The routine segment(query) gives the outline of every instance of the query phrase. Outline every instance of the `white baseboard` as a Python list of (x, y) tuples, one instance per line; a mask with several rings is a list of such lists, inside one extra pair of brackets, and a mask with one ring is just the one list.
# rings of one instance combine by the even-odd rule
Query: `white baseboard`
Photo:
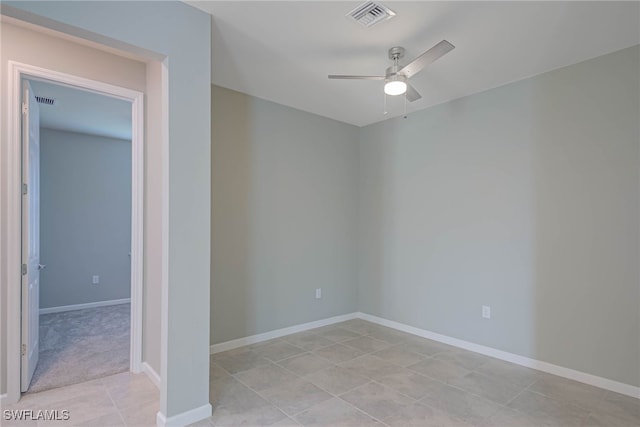
[(466, 341), (454, 338), (375, 316), (361, 312), (356, 313), (356, 317), (367, 321), (429, 339), (492, 357), (516, 364), (580, 382), (640, 399), (640, 388), (627, 384), (575, 370), (500, 350)]
[(212, 415), (212, 408), (211, 404), (207, 404), (200, 407), (175, 415), (168, 418), (160, 412), (157, 413), (157, 427), (180, 427), (188, 425), (207, 418)]
[(0, 396), (0, 408), (4, 406), (4, 405), (8, 405), (17, 403), (20, 399), (21, 398), (21, 394), (19, 390), (17, 391), (19, 392), (15, 393), (8, 392), (1, 395)]
[(132, 302), (129, 297), (125, 299), (111, 300), (80, 304), (61, 306), (55, 307), (43, 308), (39, 309), (39, 314), (45, 314), (77, 310), (91, 308), (107, 306), (123, 304)]
[(336, 316), (329, 318), (320, 320), (297, 325), (264, 333), (224, 342), (216, 344), (210, 346), (210, 355), (224, 351), (230, 350), (247, 345), (253, 344), (281, 337), (287, 335), (337, 323), (344, 321), (353, 319), (357, 317), (359, 313), (351, 313), (349, 314)]
[(142, 365), (142, 372), (145, 373), (155, 386), (159, 389), (160, 389), (161, 383), (161, 379), (159, 375), (147, 362), (143, 362)]

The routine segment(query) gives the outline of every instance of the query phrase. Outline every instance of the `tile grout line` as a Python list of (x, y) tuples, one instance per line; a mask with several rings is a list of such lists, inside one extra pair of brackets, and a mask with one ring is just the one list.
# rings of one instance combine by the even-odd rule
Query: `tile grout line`
[[(339, 395), (333, 393), (327, 390), (316, 384), (313, 384), (317, 387), (332, 396), (332, 397), (340, 400), (359, 412), (379, 422), (385, 426), (389, 426), (381, 420), (365, 411), (361, 409), (349, 402), (345, 400)], [(363, 387), (370, 383), (374, 382), (371, 378), (361, 377), (368, 380), (366, 383), (359, 386), (354, 387), (340, 394), (345, 394), (358, 388)], [(323, 401), (295, 414), (291, 417), (295, 417), (299, 415), (312, 409), (316, 406), (327, 401)]]
[[(274, 365), (294, 374), (298, 378), (308, 382), (335, 398), (337, 398), (369, 417), (385, 425), (386, 423), (343, 399), (338, 395), (332, 393), (318, 385), (310, 381), (304, 376), (297, 373), (279, 364), (281, 362), (287, 360), (306, 354), (322, 358), (312, 352), (320, 349), (329, 347), (338, 343), (337, 342), (312, 350), (307, 350), (297, 346), (294, 342), (286, 340), (286, 336), (280, 338), (286, 343), (305, 351), (280, 360), (275, 362), (263, 356), (262, 357)], [(360, 335), (351, 339), (356, 339), (366, 337), (383, 343), (387, 345), (385, 348), (366, 352), (364, 354), (340, 363), (346, 363), (365, 356), (373, 356), (385, 362), (404, 369), (408, 369), (418, 375), (423, 375), (423, 374), (388, 360), (375, 356), (376, 352), (402, 345), (401, 341), (395, 344), (380, 340), (368, 334), (363, 335), (359, 332), (351, 330), (352, 332)], [(315, 404), (308, 408), (293, 415), (289, 414), (270, 400), (235, 376), (236, 375), (264, 365), (261, 365), (230, 375), (238, 381), (257, 394), (276, 408), (289, 417), (294, 417), (313, 408), (313, 407), (326, 401)], [(373, 382), (378, 385), (396, 392), (407, 399), (413, 404), (419, 403), (419, 399), (415, 399), (391, 387), (386, 386), (369, 377), (365, 377), (358, 374), (357, 375), (369, 381), (365, 384), (355, 387), (340, 394), (345, 394), (349, 392)], [(341, 367), (339, 364), (328, 361), (332, 366), (311, 372), (307, 375), (333, 367)], [(358, 351), (364, 351), (344, 343), (352, 340), (347, 338), (339, 343)], [(421, 353), (415, 353), (426, 359), (432, 358), (435, 355), (445, 351), (437, 352), (432, 355), (425, 355)], [(312, 335), (321, 336), (312, 330), (306, 331)], [(247, 351), (257, 351), (254, 349), (248, 348)], [(431, 377), (425, 375), (426, 379)]]
[[(568, 402), (559, 400), (555, 398), (544, 393), (529, 389), (529, 387), (537, 382), (536, 380), (526, 388), (523, 392), (526, 390), (530, 392), (543, 397), (561, 406), (565, 406), (574, 407), (578, 408), (587, 413), (587, 417), (595, 413), (593, 409), (584, 405), (572, 402)], [(598, 399), (598, 408), (600, 403), (604, 400), (604, 392), (602, 397)], [(605, 410), (604, 412), (608, 414), (613, 416), (618, 417), (618, 416), (609, 412)]]
[[(286, 370), (299, 378), (312, 384), (333, 397), (339, 399), (360, 412), (377, 421), (385, 425), (386, 423), (343, 399), (337, 395), (308, 380), (304, 375), (301, 375), (279, 364), (280, 362), (298, 357), (306, 354), (324, 359), (320, 356), (312, 352), (335, 345), (340, 344), (357, 351), (363, 351), (362, 349), (356, 348), (348, 345), (344, 342), (354, 339), (365, 337), (384, 343), (388, 346), (381, 349), (368, 351), (361, 355), (343, 362), (337, 363), (330, 362), (331, 366), (309, 373), (308, 375), (333, 367), (340, 367), (344, 369), (340, 364), (349, 362), (353, 360), (367, 356), (372, 356), (385, 362), (404, 369), (408, 369), (418, 375), (422, 375), (428, 378), (438, 381), (434, 378), (430, 377), (394, 362), (375, 356), (375, 353), (402, 345), (401, 341), (394, 344), (376, 338), (368, 334), (363, 335), (359, 332), (351, 330), (349, 331), (360, 335), (359, 336), (330, 344), (313, 350), (307, 350), (298, 346), (294, 342), (286, 340), (286, 336), (280, 338), (286, 343), (302, 350), (303, 352), (277, 361), (273, 361), (263, 356), (261, 356), (274, 365)], [(264, 399), (286, 415), (294, 418), (300, 414), (309, 410), (315, 406), (326, 401), (315, 404), (308, 408), (293, 415), (289, 414), (270, 400), (235, 376), (236, 375), (264, 365), (260, 365), (231, 375), (234, 378)], [(373, 383), (396, 392), (402, 396), (410, 400), (411, 404), (420, 403), (420, 399), (415, 399), (391, 387), (386, 386), (371, 378), (356, 374), (357, 375), (369, 381), (368, 382), (341, 393), (342, 395), (371, 383)], [(440, 351), (431, 355), (427, 355), (420, 353), (415, 353), (426, 360), (446, 351)], [(321, 336), (320, 333), (310, 331), (304, 331), (316, 336)], [(248, 348), (247, 351), (257, 351), (254, 349)]]
[(124, 418), (123, 414), (122, 414), (120, 409), (111, 395), (111, 394), (101, 378), (101, 382), (105, 390), (105, 393), (112, 403), (118, 415), (122, 421), (124, 426), (128, 426), (128, 425)]
[[(506, 404), (495, 402), (483, 396), (474, 393), (470, 391), (433, 377), (411, 368), (414, 364), (407, 366), (403, 366), (390, 360), (384, 359), (374, 354), (378, 351), (367, 353), (367, 354), (378, 358), (386, 362), (408, 370), (416, 374), (437, 382), (443, 385), (451, 387), (478, 398), (484, 401), (495, 405), (499, 408), (497, 412), (504, 408), (507, 408)], [(438, 355), (450, 352), (450, 350), (446, 350), (438, 351), (432, 354), (426, 354), (409, 350), (411, 352), (424, 358), (417, 363), (431, 359), (436, 360), (442, 360), (435, 357)], [(414, 400), (416, 403), (423, 404), (432, 409), (436, 409), (424, 401), (423, 400), (425, 396), (423, 396), (419, 399), (414, 399), (396, 390), (392, 386), (390, 388), (407, 397)], [(444, 360), (444, 362), (450, 363), (469, 371), (469, 373), (474, 372), (478, 373), (476, 369), (488, 363), (487, 361), (479, 365), (473, 369), (467, 369), (457, 363), (451, 362)], [(403, 344), (401, 343), (392, 344), (387, 349), (401, 346)], [(385, 385), (375, 380), (371, 381), (383, 386)], [(453, 417), (465, 422), (467, 421), (458, 417)], [(494, 415), (496, 413), (484, 418), (485, 420)], [(517, 393), (520, 394), (524, 389)], [(424, 338), (429, 341), (431, 340)]]
[[(496, 402), (483, 396), (463, 388), (441, 380), (418, 371), (407, 366), (405, 368), (416, 374), (437, 382), (445, 386), (451, 387), (469, 395), (473, 396), (498, 407), (499, 408), (495, 413), (483, 418), (486, 420), (493, 416), (501, 410), (506, 408), (511, 409), (507, 405), (531, 385), (537, 381), (535, 380), (521, 390), (511, 399), (504, 404)], [(442, 351), (429, 355), (425, 355), (420, 353), (416, 353), (426, 357), (422, 360), (434, 359), (441, 360), (434, 357), (440, 354), (447, 353), (447, 351)], [(423, 401), (426, 395), (418, 399), (414, 399), (416, 403), (423, 404), (432, 409), (437, 409)], [(471, 373), (477, 373), (486, 376), (488, 376), (476, 370), (487, 363), (488, 361), (479, 365), (474, 369), (467, 369)], [(444, 361), (453, 365), (459, 366), (465, 369), (464, 367), (457, 363)], [(464, 422), (468, 422), (460, 417), (451, 416)], [(377, 384), (385, 385), (374, 380)], [(410, 398), (410, 397), (398, 391), (401, 394)], [(393, 362), (387, 360), (387, 362), (394, 364)], [(467, 375), (466, 373), (463, 377)]]
[[(298, 378), (308, 382), (329, 395), (333, 398), (335, 398), (345, 403), (359, 412), (379, 422), (383, 425), (389, 427), (386, 423), (363, 410), (344, 400), (340, 396), (333, 393), (310, 381), (303, 376), (300, 375), (283, 366), (281, 366), (274, 362), (271, 363), (293, 374)], [(301, 414), (308, 411), (330, 399), (327, 399), (312, 405), (312, 406), (294, 414), (290, 414), (267, 398), (259, 392), (235, 376), (237, 374), (232, 374), (232, 377), (245, 386), (257, 394), (266, 401), (282, 412), (286, 416), (296, 422), (297, 422), (296, 417)], [(353, 387), (353, 388), (341, 394), (344, 394), (375, 381), (370, 378), (360, 376), (363, 378), (368, 380), (368, 382), (360, 386)], [(332, 367), (336, 367), (339, 365), (331, 363), (333, 364), (326, 368), (306, 374), (309, 375)], [(288, 358), (284, 358), (283, 360), (288, 360)], [(313, 354), (309, 352), (303, 353), (304, 354), (308, 353)]]
[[(292, 418), (293, 416), (266, 397), (257, 390), (252, 387), (244, 382), (239, 378), (234, 375), (246, 372), (255, 368), (251, 368), (251, 369), (239, 372), (235, 374), (232, 374), (232, 377), (262, 398), (263, 399), (281, 412), (288, 418)], [(297, 377), (297, 379), (303, 379), (301, 376), (294, 372), (273, 362), (270, 362), (274, 365), (291, 373)], [(303, 410), (299, 413), (304, 412)], [(298, 422), (295, 419), (293, 420)], [(314, 406), (316, 405), (312, 405), (312, 407)], [(306, 353), (301, 353), (304, 354)], [(285, 360), (287, 359), (282, 359)]]
[[(525, 392), (530, 392), (545, 397), (555, 404), (563, 406), (574, 406), (581, 409), (583, 413), (582, 420), (586, 420), (590, 415), (596, 413), (590, 407), (586, 407), (575, 403), (562, 401), (547, 395), (543, 393), (532, 390), (531, 387), (538, 382), (541, 378), (535, 378), (504, 403), (499, 403), (459, 386), (451, 384), (418, 371), (403, 365), (393, 360), (389, 360), (376, 355), (378, 352), (402, 346), (402, 341), (393, 343), (378, 338), (373, 335), (375, 332), (368, 332), (364, 333), (337, 324), (335, 325), (327, 325), (337, 327), (358, 335), (357, 337), (346, 338), (339, 341), (338, 342), (321, 335), (325, 332), (315, 332), (313, 329), (305, 332), (309, 332), (309, 337), (318, 336), (332, 343), (312, 350), (308, 350), (304, 348), (299, 349), (303, 352), (275, 361), (262, 357), (272, 364), (293, 374), (298, 378), (311, 383), (319, 389), (327, 393), (328, 395), (341, 400), (358, 411), (373, 419), (386, 425), (387, 424), (363, 410), (348, 402), (341, 398), (342, 395), (371, 383), (374, 383), (386, 387), (385, 385), (367, 376), (357, 375), (367, 380), (367, 383), (352, 388), (338, 395), (328, 391), (307, 379), (306, 376), (328, 369), (335, 367), (345, 368), (341, 365), (368, 356), (373, 356), (383, 361), (392, 365), (397, 366), (446, 386), (456, 389), (494, 405), (499, 409), (496, 412), (484, 418), (489, 419), (499, 413), (506, 409), (511, 410), (527, 415), (528, 414), (507, 406), (511, 403)], [(351, 346), (345, 342), (358, 339), (363, 337), (382, 342), (388, 346), (382, 349), (365, 351), (362, 355), (343, 361), (335, 362), (320, 355), (315, 353), (316, 351), (336, 345), (340, 345), (356, 351), (363, 351), (362, 349)], [(331, 365), (309, 373), (305, 375), (301, 375), (279, 364), (284, 361), (304, 354), (315, 356), (327, 361)], [(397, 390), (393, 387), (388, 387), (414, 403), (422, 404), (431, 408), (428, 402), (422, 402), (425, 396), (415, 399)], [(448, 352), (446, 349), (432, 354), (427, 354), (419, 352), (412, 352), (424, 359), (416, 363), (426, 360), (433, 359), (439, 359), (435, 356)], [(476, 366), (472, 369), (468, 369), (469, 373), (474, 373), (489, 378), (493, 375), (477, 370), (490, 361), (488, 360)], [(269, 402), (276, 408), (280, 410), (290, 418), (296, 417), (322, 403), (322, 402), (315, 404), (308, 408), (293, 415), (289, 415), (279, 407), (271, 402), (269, 399), (264, 399)], [(596, 407), (600, 408), (608, 392), (604, 391), (598, 398)], [(263, 398), (261, 393), (248, 386), (237, 378), (232, 374), (231, 376)], [(286, 337), (280, 337), (284, 343), (298, 347), (293, 341), (287, 341)], [(464, 368), (464, 366), (452, 361), (447, 362)], [(617, 417), (615, 413), (604, 410), (603, 412)], [(469, 350), (460, 349), (460, 353), (465, 353)], [(257, 366), (246, 370), (238, 372), (238, 374), (257, 367)], [(505, 362), (511, 365), (519, 366), (509, 362)], [(424, 340), (433, 341), (423, 337)], [(488, 356), (490, 360), (496, 359)]]

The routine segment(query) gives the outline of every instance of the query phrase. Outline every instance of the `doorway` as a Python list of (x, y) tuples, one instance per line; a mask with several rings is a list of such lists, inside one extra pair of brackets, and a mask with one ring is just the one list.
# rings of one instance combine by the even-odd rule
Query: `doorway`
[[(127, 315), (129, 323), (128, 369), (134, 372), (141, 372), (142, 276), (143, 186), (143, 93), (25, 64), (9, 62), (10, 77), (10, 159), (9, 182), (10, 196), (9, 223), (16, 225), (8, 237), (9, 256), (16, 262), (8, 264), (21, 266), (16, 271), (17, 286), (10, 286), (8, 294), (8, 312), (7, 333), (8, 361), (7, 384), (9, 399), (17, 401), (21, 392), (28, 389), (32, 373), (36, 371), (39, 342), (36, 338), (40, 329), (35, 325), (40, 313), (39, 293), (35, 294), (35, 285), (40, 285), (39, 273), (46, 266), (38, 259), (38, 251), (33, 241), (36, 235), (37, 226), (30, 214), (29, 206), (38, 203), (34, 197), (38, 189), (32, 172), (31, 194), (29, 190), (29, 147), (36, 148), (28, 139), (22, 140), (22, 134), (28, 134), (28, 115), (29, 107), (22, 83), (28, 81), (51, 84), (127, 102), (131, 119), (130, 168), (126, 173), (130, 174), (130, 245), (125, 257), (130, 258), (129, 290), (130, 309)], [(100, 281), (99, 274), (91, 277), (91, 283)]]
[[(24, 80), (23, 85), (23, 99), (34, 98), (28, 105), (28, 123), (39, 128), (28, 133), (34, 137), (39, 136), (39, 141), (30, 141), (28, 162), (23, 158), (23, 176), (28, 168), (29, 192), (23, 199), (23, 211), (29, 218), (28, 236), (23, 236), (23, 259), (27, 259), (29, 285), (23, 287), (23, 295), (39, 290), (34, 309), (26, 306), (35, 328), (22, 328), (40, 342), (27, 348), (34, 351), (23, 357), (30, 369), (23, 367), (22, 392), (38, 392), (129, 370), (130, 320), (131, 173), (131, 102), (39, 80)], [(31, 176), (40, 178), (38, 182), (32, 182)], [(39, 212), (39, 221), (34, 219)]]

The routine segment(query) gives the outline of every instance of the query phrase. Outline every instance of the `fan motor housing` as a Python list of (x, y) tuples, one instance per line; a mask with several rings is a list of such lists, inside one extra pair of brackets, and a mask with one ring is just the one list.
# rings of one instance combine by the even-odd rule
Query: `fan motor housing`
[(397, 75), (400, 68), (401, 67), (395, 64), (391, 66), (389, 66), (386, 70), (385, 75), (387, 79), (391, 77), (392, 76)]

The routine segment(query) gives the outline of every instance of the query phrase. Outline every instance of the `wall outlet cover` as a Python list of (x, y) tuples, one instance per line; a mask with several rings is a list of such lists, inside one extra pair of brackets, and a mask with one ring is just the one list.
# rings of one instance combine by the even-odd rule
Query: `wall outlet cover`
[(483, 305), (482, 308), (482, 317), (488, 319), (490, 319), (491, 315), (491, 310), (490, 306), (487, 306)]

